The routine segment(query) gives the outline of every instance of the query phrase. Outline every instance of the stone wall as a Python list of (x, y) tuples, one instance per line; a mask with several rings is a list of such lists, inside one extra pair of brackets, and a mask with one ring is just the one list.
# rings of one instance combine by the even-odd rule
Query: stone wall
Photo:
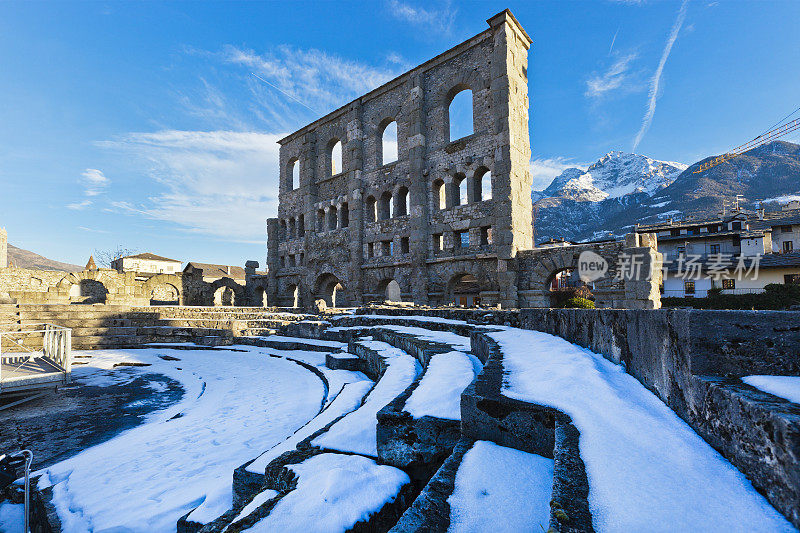
[[(398, 285), (401, 298), (423, 304), (452, 303), (454, 282), (466, 274), (476, 277), (482, 302), (516, 307), (517, 297), (514, 258), (518, 250), (532, 247), (527, 84), (527, 55), (531, 40), (510, 12), (505, 11), (487, 20), (490, 28), (281, 140), (278, 218), (268, 221), (269, 300), (286, 307), (296, 301), (308, 307), (319, 297), (331, 304), (335, 288), (337, 305), (357, 305), (374, 299), (381, 300)], [(472, 91), (473, 133), (457, 140), (449, 137), (449, 108), (453, 97), (464, 89)], [(398, 160), (384, 165), (382, 157), (382, 136), (386, 125), (397, 123)], [(331, 171), (331, 147), (341, 141), (343, 168)], [(482, 195), (480, 180), (491, 175), (491, 199)], [(459, 201), (458, 185), (463, 182), (467, 192), (466, 205)], [(294, 188), (291, 172), (299, 164), (299, 186)], [(440, 210), (438, 199), (439, 188), (445, 191), (446, 206)], [(461, 247), (459, 231), (469, 234), (469, 245)], [(433, 243), (441, 239), (443, 246), (438, 250)]]
[(8, 243), (7, 232), (4, 228), (0, 228), (0, 269), (8, 267), (8, 260), (7, 245)]
[(154, 304), (172, 304), (206, 306), (223, 304), (220, 293), (228, 291), (230, 305), (250, 305), (250, 299), (244, 287), (229, 278), (222, 278), (211, 283), (203, 281), (201, 274), (160, 274), (152, 276), (138, 276), (133, 272), (121, 272), (111, 269), (86, 270), (74, 273), (16, 268), (0, 268), (0, 303), (40, 304), (97, 303), (138, 306)]

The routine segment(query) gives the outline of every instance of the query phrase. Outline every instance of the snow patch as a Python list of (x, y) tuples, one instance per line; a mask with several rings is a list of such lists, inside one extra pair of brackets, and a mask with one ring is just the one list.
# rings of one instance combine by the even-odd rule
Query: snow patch
[(742, 381), (760, 390), (782, 398), (794, 403), (800, 404), (800, 376), (780, 376), (752, 375), (741, 378)]
[(461, 395), (465, 388), (472, 382), (482, 369), (482, 365), (478, 359), (472, 355), (457, 351), (433, 355), (419, 384), (405, 403), (404, 410), (411, 414), (415, 419), (425, 416), (451, 420), (461, 420)]
[(293, 532), (314, 533), (326, 533), (349, 530), (357, 522), (366, 520), (381, 509), (386, 503), (394, 500), (403, 486), (410, 482), (409, 476), (397, 468), (378, 464), (372, 460), (361, 456), (324, 453), (310, 458), (298, 464), (287, 465), (298, 477), (297, 487), (278, 502), (269, 515), (246, 531), (253, 533)]
[(549, 504), (552, 492), (554, 461), (538, 455), (500, 446), (489, 441), (476, 441), (465, 454), (456, 474), (454, 491), (448, 499), (450, 507), (450, 526), (447, 533), (468, 533), (475, 532), (514, 533), (524, 531), (546, 531), (549, 523), (550, 508)]

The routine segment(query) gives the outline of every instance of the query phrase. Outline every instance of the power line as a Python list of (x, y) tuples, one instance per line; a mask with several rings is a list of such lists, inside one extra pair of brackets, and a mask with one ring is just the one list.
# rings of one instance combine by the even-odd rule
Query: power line
[(302, 105), (319, 116), (320, 113), (295, 97), (289, 94), (278, 87), (259, 76), (251, 72), (251, 75), (263, 82), (272, 87), (283, 94), (287, 97)]

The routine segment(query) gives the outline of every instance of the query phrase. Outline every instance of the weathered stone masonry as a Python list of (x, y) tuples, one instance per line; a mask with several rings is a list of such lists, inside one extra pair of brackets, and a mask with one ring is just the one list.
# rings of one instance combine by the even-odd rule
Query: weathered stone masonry
[[(398, 284), (400, 297), (421, 304), (451, 303), (455, 284), (465, 275), (475, 276), (482, 303), (517, 306), (515, 255), (518, 250), (532, 248), (527, 85), (527, 55), (531, 40), (508, 10), (488, 19), (489, 29), (281, 140), (279, 217), (268, 221), (269, 300), (283, 306), (305, 305), (322, 296), (331, 304), (352, 305), (383, 297)], [(460, 139), (449, 138), (449, 106), (455, 95), (464, 90), (472, 91), (473, 134)], [(384, 128), (393, 121), (397, 123), (398, 161), (383, 166), (381, 142)], [(338, 140), (342, 145), (342, 172), (332, 174), (332, 149)], [(482, 197), (479, 182), (486, 173), (491, 173), (491, 200)], [(467, 203), (460, 205), (458, 189), (467, 181)], [(299, 186), (293, 190), (292, 169), (299, 163)], [(439, 208), (439, 187), (445, 187), (445, 208)]]

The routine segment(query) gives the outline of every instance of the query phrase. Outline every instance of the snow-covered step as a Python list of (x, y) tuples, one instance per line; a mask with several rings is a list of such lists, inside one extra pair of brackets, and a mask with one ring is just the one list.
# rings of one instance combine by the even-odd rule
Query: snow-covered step
[(361, 407), (337, 421), (326, 431), (310, 441), (310, 445), (324, 449), (363, 454), (374, 457), (378, 456), (376, 434), (377, 412), (403, 392), (413, 383), (422, 371), (420, 363), (407, 353), (384, 342), (368, 339), (355, 342), (351, 349), (357, 348), (371, 360), (368, 365), (375, 369), (380, 378), (365, 400)]
[(345, 352), (340, 352), (338, 353), (332, 353), (326, 354), (326, 367), (333, 370), (343, 370), (360, 371), (362, 367), (362, 361), (358, 356)]
[(304, 350), (309, 351), (332, 352), (342, 351), (347, 347), (346, 343), (326, 340), (284, 336), (280, 335), (270, 335), (270, 336), (251, 339), (247, 342), (260, 346), (269, 347), (281, 350)]
[(595, 529), (599, 531), (630, 531), (651, 530), (654, 524), (668, 524), (671, 531), (794, 531), (793, 527), (755, 490), (749, 481), (651, 392), (622, 368), (602, 356), (545, 333), (510, 328), (484, 334), (495, 342), (503, 355), (499, 394), (514, 401), (554, 409), (567, 415), (580, 433), (580, 453), (590, 485), (588, 500)]
[(391, 466), (377, 464), (374, 460), (358, 455), (332, 453), (304, 454), (297, 452), (294, 457), (288, 457), (288, 464), (270, 467), (268, 488), (273, 488), (286, 493), (271, 509), (268, 515), (255, 521), (246, 531), (253, 533), (296, 532), (313, 533), (328, 533), (334, 531), (386, 531), (397, 521), (410, 502), (413, 491), (408, 475), (401, 470)]

